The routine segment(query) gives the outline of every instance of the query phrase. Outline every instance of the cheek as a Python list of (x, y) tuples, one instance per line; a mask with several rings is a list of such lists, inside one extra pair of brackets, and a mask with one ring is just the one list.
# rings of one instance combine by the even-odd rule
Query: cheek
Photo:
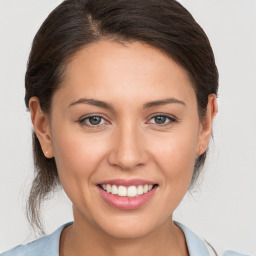
[(196, 155), (197, 145), (197, 140), (198, 136), (197, 129), (186, 129), (186, 131), (180, 130), (176, 132), (171, 133), (163, 138), (158, 138), (158, 140), (151, 141), (151, 149), (153, 150), (152, 154), (155, 158), (155, 162), (157, 163), (159, 167), (162, 171), (165, 179), (167, 183), (175, 184), (172, 188), (182, 189), (183, 186), (186, 191), (190, 183), (192, 177)]
[(157, 156), (156, 161), (158, 164), (163, 176), (162, 185), (162, 189), (167, 192), (163, 194), (163, 200), (159, 204), (159, 208), (165, 209), (167, 217), (170, 212), (173, 213), (180, 203), (187, 192), (192, 178), (194, 167), (195, 158), (194, 155), (195, 145), (194, 141), (184, 137), (179, 138), (175, 137), (165, 142), (164, 147), (160, 148), (155, 148)]
[(53, 147), (55, 158), (56, 163), (61, 183), (65, 190), (73, 190), (75, 186), (77, 190), (81, 187), (86, 190), (85, 186), (79, 186), (79, 184), (89, 184), (91, 181), (91, 176), (101, 162), (107, 150), (107, 145), (102, 143), (100, 136), (96, 138), (96, 137), (86, 135), (80, 132), (79, 133), (75, 131), (70, 129), (70, 127), (62, 127), (60, 132), (53, 133)]

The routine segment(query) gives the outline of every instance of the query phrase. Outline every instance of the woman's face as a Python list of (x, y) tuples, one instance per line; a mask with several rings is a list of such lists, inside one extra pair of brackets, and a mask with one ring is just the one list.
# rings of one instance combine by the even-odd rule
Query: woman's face
[(204, 127), (199, 120), (196, 97), (191, 82), (183, 68), (175, 63), (172, 59), (157, 49), (138, 42), (123, 44), (105, 41), (101, 41), (92, 44), (76, 53), (67, 66), (64, 80), (60, 88), (53, 96), (51, 116), (50, 120), (48, 142), (41, 139), (41, 144), (43, 148), (48, 150), (48, 157), (54, 156), (62, 186), (73, 203), (74, 219), (114, 237), (140, 237), (170, 223), (173, 212), (182, 199), (188, 188), (191, 180), (195, 159), (200, 154), (204, 152), (210, 135), (210, 131), (206, 134)]

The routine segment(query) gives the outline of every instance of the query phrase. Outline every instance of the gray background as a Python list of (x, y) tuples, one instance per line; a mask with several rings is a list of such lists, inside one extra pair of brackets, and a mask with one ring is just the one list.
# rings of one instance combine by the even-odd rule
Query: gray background
[[(256, 255), (256, 140), (256, 44), (256, 2), (252, 0), (185, 0), (181, 1), (194, 16), (207, 33), (212, 44), (220, 74), (219, 111), (214, 126), (214, 140), (211, 144), (209, 157), (199, 184), (194, 193), (188, 193), (175, 213), (175, 219), (185, 224), (195, 232), (209, 241), (220, 251), (229, 248), (246, 253)], [(24, 76), (26, 64), (33, 36), (49, 12), (61, 1), (57, 0), (0, 0), (0, 159), (1, 163), (0, 172), (0, 251), (6, 250), (18, 244), (27, 242), (33, 239), (26, 220), (24, 211), (26, 196), (32, 180), (33, 170), (31, 151), (31, 129), (30, 118), (24, 106)], [(61, 191), (50, 201), (44, 205), (46, 232), (51, 232), (64, 223), (72, 220), (71, 203)]]

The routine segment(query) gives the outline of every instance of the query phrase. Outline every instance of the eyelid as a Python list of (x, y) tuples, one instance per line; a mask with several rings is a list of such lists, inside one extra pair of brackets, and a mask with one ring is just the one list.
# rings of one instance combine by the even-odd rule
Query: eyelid
[[(96, 128), (96, 129), (101, 127), (102, 126), (106, 124), (109, 124), (110, 122), (106, 120), (106, 119), (102, 114), (96, 113), (91, 113), (93, 114), (84, 115), (80, 117), (80, 118), (76, 121), (83, 126), (86, 126), (90, 128)], [(104, 124), (92, 125), (86, 123), (85, 120), (91, 117), (99, 117), (105, 121), (105, 123)]]
[(164, 113), (155, 113), (151, 115), (148, 119), (149, 121), (154, 118), (158, 116), (160, 116), (165, 117), (169, 119), (169, 122), (167, 123), (162, 124), (152, 123), (153, 124), (159, 126), (166, 126), (170, 125), (179, 121), (178, 118), (172, 115)]
[[(77, 121), (77, 122), (83, 126), (86, 126), (90, 128), (100, 128), (100, 127), (110, 123), (104, 115), (100, 113), (92, 113), (90, 114), (84, 115), (80, 117)], [(155, 114), (151, 114), (147, 119), (146, 123), (156, 125), (161, 127), (162, 126), (166, 126), (170, 125), (179, 121), (178, 118), (173, 115), (164, 113), (153, 113)], [(105, 121), (104, 124), (92, 125), (85, 123), (85, 120), (91, 117), (99, 117), (103, 119)], [(163, 124), (151, 123), (150, 120), (158, 116), (162, 116), (167, 118), (168, 120), (169, 118), (169, 122)]]

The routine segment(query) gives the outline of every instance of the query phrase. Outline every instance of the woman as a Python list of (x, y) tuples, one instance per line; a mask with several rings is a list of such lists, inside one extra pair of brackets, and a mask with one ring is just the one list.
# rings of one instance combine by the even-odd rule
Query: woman
[[(173, 0), (121, 0), (67, 0), (57, 7), (49, 16), (39, 30), (34, 40), (29, 59), (26, 76), (26, 105), (30, 111), (34, 130), (33, 136), (35, 165), (37, 174), (32, 186), (29, 201), (30, 221), (39, 228), (42, 228), (38, 216), (41, 201), (60, 184), (73, 204), (74, 222), (66, 224), (53, 233), (24, 246), (19, 246), (2, 255), (61, 255), (135, 255), (139, 253), (143, 255), (215, 255), (214, 249), (181, 224), (172, 220), (173, 213), (188, 189), (192, 186), (199, 174), (205, 159), (214, 117), (217, 111), (216, 97), (218, 88), (218, 73), (211, 47), (206, 35), (188, 12), (180, 4)], [(241, 255), (227, 251), (224, 255)]]

